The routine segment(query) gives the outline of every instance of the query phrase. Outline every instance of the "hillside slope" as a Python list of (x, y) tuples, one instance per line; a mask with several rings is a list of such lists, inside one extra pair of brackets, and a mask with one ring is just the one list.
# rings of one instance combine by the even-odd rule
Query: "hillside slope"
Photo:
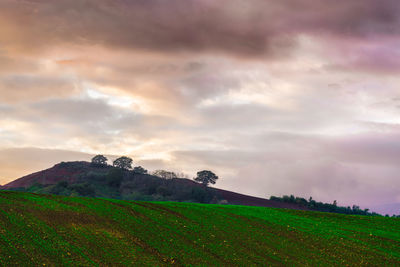
[(400, 266), (400, 219), (394, 218), (343, 215), (305, 211), (224, 205), (211, 205), (168, 202), (158, 203), (57, 196), (5, 191), (1, 191), (0, 196), (0, 266), (19, 265), (93, 266), (102, 265), (130, 265), (145, 266), (182, 265), (232, 266), (271, 265), (275, 266), (290, 265), (336, 266), (352, 265)]
[[(108, 181), (109, 177), (109, 172), (117, 169), (111, 166), (101, 167), (94, 167), (88, 162), (79, 161), (75, 162), (64, 162), (57, 164), (51, 168), (31, 174), (15, 180), (3, 186), (0, 189), (16, 190), (37, 193), (54, 194), (71, 196), (83, 196), (100, 197), (133, 200), (154, 200), (177, 201), (188, 201), (202, 203), (215, 203), (219, 201), (224, 200), (231, 204), (298, 209), (306, 209), (308, 208), (292, 203), (284, 203), (261, 198), (254, 197), (216, 188), (205, 188), (192, 180), (180, 178), (172, 179), (164, 179), (151, 175), (135, 173), (131, 171), (126, 171), (122, 174), (120, 183), (116, 186), (110, 186)], [(59, 182), (67, 182), (69, 185), (58, 186)]]
[(73, 183), (77, 181), (79, 175), (90, 172), (101, 171), (103, 172), (108, 170), (110, 167), (102, 168), (94, 167), (93, 168), (89, 162), (79, 161), (74, 162), (64, 162), (57, 164), (50, 168), (27, 175), (17, 179), (2, 186), (3, 189), (18, 188), (27, 188), (31, 186), (36, 183), (46, 185), (55, 184), (61, 181), (67, 181)]

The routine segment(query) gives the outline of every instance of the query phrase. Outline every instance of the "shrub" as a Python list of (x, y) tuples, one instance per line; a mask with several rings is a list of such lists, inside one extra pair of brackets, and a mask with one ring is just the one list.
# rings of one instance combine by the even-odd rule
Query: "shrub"
[(210, 202), (212, 198), (212, 194), (207, 190), (204, 188), (203, 188), (196, 187), (191, 190), (191, 199), (192, 199), (198, 202), (203, 203), (208, 203)]
[(135, 167), (133, 168), (133, 172), (137, 173), (138, 174), (147, 174), (148, 172), (147, 170), (140, 166)]
[(51, 187), (50, 186), (49, 193), (53, 194), (62, 195), (66, 195), (64, 194), (68, 189), (68, 182), (66, 181), (60, 181), (55, 185)]
[(84, 183), (82, 184), (72, 185), (70, 188), (74, 191), (78, 193), (81, 196), (95, 196), (95, 191), (93, 187), (89, 184), (88, 183)]
[(165, 186), (159, 186), (156, 191), (158, 192), (156, 193), (164, 197), (172, 195), (172, 192)]
[(108, 172), (107, 177), (107, 184), (112, 187), (120, 187), (121, 183), (123, 179), (123, 169), (113, 168)]

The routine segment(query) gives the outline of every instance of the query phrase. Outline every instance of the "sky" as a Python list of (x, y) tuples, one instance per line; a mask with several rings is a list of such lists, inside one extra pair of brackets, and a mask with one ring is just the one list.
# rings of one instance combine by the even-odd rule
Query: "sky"
[(213, 170), (219, 177), (216, 187), (261, 197), (290, 194), (332, 203), (335, 199), (341, 205), (359, 205), (364, 208), (400, 202), (400, 5), (399, 0), (269, 0), (57, 0), (0, 0), (0, 185), (27, 174), (47, 168), (61, 161), (88, 160), (95, 154), (107, 154), (111, 159), (123, 155), (133, 157), (135, 165), (141, 165), (149, 170), (164, 169), (187, 173), (191, 178), (201, 169)]

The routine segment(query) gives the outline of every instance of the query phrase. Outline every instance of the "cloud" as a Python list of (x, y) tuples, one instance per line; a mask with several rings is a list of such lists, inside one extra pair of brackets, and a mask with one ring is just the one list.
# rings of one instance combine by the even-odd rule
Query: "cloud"
[(185, 166), (191, 166), (198, 169), (210, 169), (218, 173), (222, 179), (218, 183), (217, 187), (234, 190), (263, 197), (274, 195), (292, 194), (308, 198), (310, 196), (321, 201), (332, 202), (336, 199), (342, 205), (362, 204), (364, 208), (377, 203), (393, 203), (397, 201), (397, 189), (400, 184), (398, 178), (400, 167), (397, 160), (400, 156), (400, 147), (396, 146), (398, 137), (393, 135), (356, 135), (351, 138), (301, 135), (296, 135), (285, 133), (276, 133), (256, 136), (250, 136), (246, 139), (241, 139), (236, 146), (223, 150), (213, 150), (175, 151), (173, 154), (176, 160)]
[(0, 149), (0, 163), (1, 169), (0, 184), (4, 184), (22, 176), (48, 168), (62, 161), (88, 160), (91, 158), (89, 154), (73, 151), (50, 149), (44, 149), (29, 147), (25, 148), (16, 148)]
[(195, 1), (172, 0), (167, 2), (158, 0), (140, 1), (110, 1), (106, 0), (72, 1), (56, 1), (41, 0), (43, 1), (2, 1), (0, 17), (3, 25), (0, 42), (13, 45), (25, 51), (51, 47), (59, 44), (76, 45), (101, 45), (123, 49), (139, 49), (166, 52), (189, 51), (214, 51), (227, 53), (235, 56), (276, 55), (284, 54), (293, 46), (295, 34), (324, 34), (357, 36), (361, 38), (371, 35), (391, 35), (399, 33), (399, 5), (396, 0), (385, 0), (378, 2), (374, 0), (366, 0), (341, 1), (334, 4), (328, 4), (324, 1), (299, 0), (266, 2), (257, 0), (249, 2), (239, 1), (223, 1), (215, 2), (207, 0)]
[(38, 71), (40, 67), (36, 60), (37, 59), (32, 59), (21, 57), (17, 58), (9, 56), (3, 55), (2, 55), (0, 51), (0, 74), (12, 74), (20, 72), (34, 72)]
[(364, 72), (382, 75), (396, 75), (400, 70), (400, 51), (398, 48), (400, 44), (400, 39), (397, 34), (395, 35), (387, 35), (374, 38), (364, 39), (358, 39), (353, 37), (349, 38), (320, 38), (321, 45), (330, 51), (329, 61), (326, 65), (326, 68), (331, 71), (339, 71)]
[[(0, 165), (0, 175), (10, 178), (46, 167), (62, 157), (48, 155), (67, 155), (66, 159), (99, 153), (114, 155), (130, 155), (140, 164), (186, 172), (193, 175), (200, 169), (212, 168), (222, 177), (219, 186), (241, 192), (262, 196), (285, 194), (311, 195), (318, 199), (343, 203), (397, 202), (396, 183), (400, 108), (399, 97), (399, 4), (397, 0), (356, 0), (328, 3), (324, 0), (261, 1), (159, 0), (96, 0), (74, 1), (26, 0), (22, 1), (2, 0), (0, 6), (0, 154), (3, 159)], [(26, 168), (7, 163), (7, 153), (11, 153), (16, 160), (24, 154), (43, 157), (43, 162)], [(36, 147), (33, 151), (23, 147)], [(18, 153), (7, 149), (20, 149)]]
[[(24, 103), (0, 106), (0, 114), (4, 114), (8, 117), (0, 119), (0, 137), (2, 141), (0, 147), (38, 146), (44, 148), (55, 148), (82, 151), (89, 153), (128, 154), (134, 156), (138, 155), (144, 159), (154, 158), (154, 155), (161, 155), (170, 141), (171, 142), (183, 134), (178, 131), (186, 127), (171, 117), (148, 114), (144, 114), (132, 107), (123, 107), (107, 102), (107, 99), (93, 99), (87, 96), (67, 98), (57, 98), (39, 101), (28, 104)], [(138, 153), (137, 150), (146, 152)]]
[(41, 75), (33, 75), (29, 74), (23, 75), (19, 74), (0, 76), (0, 93), (2, 96), (0, 102), (6, 103), (15, 102), (30, 102), (41, 99), (54, 97), (67, 96), (77, 93), (79, 90), (74, 82), (66, 78), (60, 77), (53, 77)]

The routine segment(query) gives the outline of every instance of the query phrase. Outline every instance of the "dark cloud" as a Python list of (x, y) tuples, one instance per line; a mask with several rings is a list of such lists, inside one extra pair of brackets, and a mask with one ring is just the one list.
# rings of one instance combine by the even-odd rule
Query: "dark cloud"
[(41, 0), (43, 1), (2, 1), (0, 17), (7, 31), (1, 33), (0, 42), (16, 44), (26, 49), (33, 49), (52, 46), (63, 43), (90, 45), (98, 44), (118, 48), (154, 50), (159, 51), (220, 51), (236, 55), (279, 55), (292, 46), (297, 33), (310, 33), (358, 36), (399, 34), (399, 5), (397, 0), (364, 0), (338, 1), (331, 3), (321, 0), (260, 1), (262, 0), (243, 1), (239, 0), (231, 1), (188, 0), (190, 1), (174, 0), (170, 1), (150, 0), (145, 1), (103, 0), (71, 1), (67, 0), (57, 1)]

